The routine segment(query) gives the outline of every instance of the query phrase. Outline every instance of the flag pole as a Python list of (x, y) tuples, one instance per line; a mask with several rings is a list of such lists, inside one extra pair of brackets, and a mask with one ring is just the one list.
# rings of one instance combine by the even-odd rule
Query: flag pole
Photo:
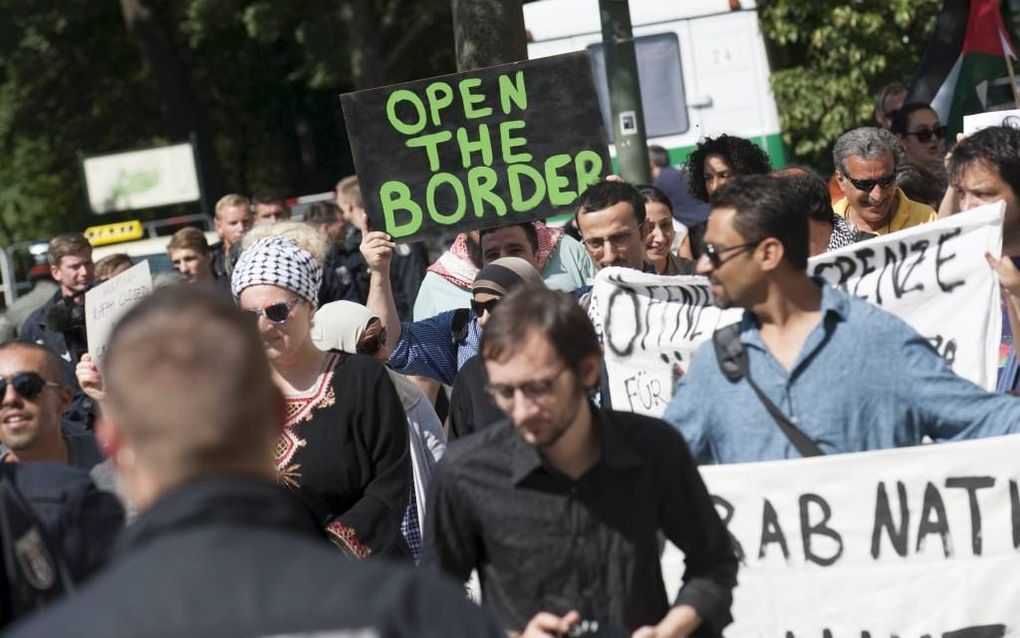
[(1008, 72), (1015, 103), (1018, 109), (1020, 109), (1020, 91), (1017, 86), (1017, 81), (1012, 62), (1011, 56), (1007, 53), (1005, 57)]

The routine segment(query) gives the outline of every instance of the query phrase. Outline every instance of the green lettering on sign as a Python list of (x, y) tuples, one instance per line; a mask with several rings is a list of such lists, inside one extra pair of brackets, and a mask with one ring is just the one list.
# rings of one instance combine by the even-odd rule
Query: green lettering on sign
[(473, 152), (481, 152), (482, 163), (487, 166), (491, 166), (493, 159), (493, 154), (490, 135), (487, 124), (480, 124), (478, 128), (478, 139), (475, 141), (471, 141), (468, 136), (468, 131), (466, 127), (461, 127), (457, 129), (456, 135), (461, 154), (462, 167), (466, 169), (472, 165), (471, 156)]
[(529, 162), (533, 159), (533, 155), (529, 153), (513, 153), (513, 148), (527, 145), (527, 140), (523, 137), (514, 137), (511, 135), (513, 130), (522, 129), (526, 126), (526, 122), (522, 120), (502, 121), (499, 126), (500, 144), (502, 152), (502, 157), (505, 162), (509, 164), (524, 162)]
[[(425, 106), (417, 95), (411, 91), (404, 89), (400, 89), (395, 91), (388, 97), (386, 107), (387, 118), (394, 129), (406, 135), (415, 135), (425, 128), (426, 124), (426, 117)], [(400, 120), (396, 113), (396, 105), (402, 101), (406, 101), (412, 104), (416, 110), (418, 119), (414, 124), (409, 124)]]
[[(546, 189), (542, 176), (539, 171), (527, 164), (513, 164), (507, 167), (507, 174), (511, 197), (511, 208), (517, 212), (525, 212), (535, 208), (544, 200)], [(523, 191), (521, 180), (523, 176), (531, 181), (534, 191), (530, 197), (525, 197)]]
[(472, 89), (478, 88), (482, 82), (480, 78), (466, 78), (459, 83), (459, 88), (465, 115), (469, 119), (475, 119), (487, 117), (493, 112), (491, 107), (486, 107), (476, 108), (475, 105), (485, 101), (485, 96), (481, 94), (472, 93)]
[(405, 142), (406, 146), (413, 148), (424, 147), (426, 150), (430, 171), (435, 172), (440, 169), (440, 162), (438, 154), (438, 145), (449, 140), (453, 137), (452, 133), (448, 131), (441, 131), (424, 135), (410, 139)]
[(445, 82), (435, 82), (427, 87), (425, 91), (431, 115), (432, 124), (437, 127), (441, 125), (440, 111), (453, 103), (454, 94), (450, 85)]
[[(437, 223), (445, 225), (452, 225), (457, 223), (464, 217), (466, 210), (465, 192), (460, 180), (454, 175), (446, 172), (434, 174), (427, 184), (426, 195), (426, 203), (430, 217)], [(449, 214), (444, 213), (437, 208), (436, 197), (436, 192), (442, 184), (448, 184), (452, 189), (456, 197), (457, 203), (455, 211)]]
[(501, 75), (498, 80), (500, 97), (501, 110), (504, 115), (510, 114), (510, 103), (512, 100), (519, 110), (523, 111), (527, 109), (527, 95), (524, 82), (524, 75), (523, 70), (518, 70), (514, 75), (512, 82), (508, 75)]
[[(385, 223), (385, 231), (395, 239), (415, 234), (421, 228), (423, 221), (423, 213), (421, 207), (411, 199), (410, 189), (404, 183), (397, 181), (387, 181), (380, 188), (380, 197)], [(397, 211), (406, 211), (410, 216), (408, 221), (401, 223), (397, 221)]]
[(583, 150), (576, 155), (574, 161), (578, 187), (578, 194), (582, 193), (588, 187), (600, 181), (603, 168), (603, 162), (601, 156), (596, 152), (589, 150)]
[(571, 204), (578, 194), (573, 191), (563, 189), (569, 185), (569, 180), (556, 172), (571, 162), (571, 156), (567, 154), (557, 154), (548, 158), (545, 163), (544, 170), (549, 202), (554, 206), (565, 206)]
[(498, 178), (495, 169), (483, 166), (471, 168), (468, 172), (467, 181), (475, 216), (481, 218), (484, 214), (484, 202), (490, 203), (498, 216), (505, 216), (508, 208), (502, 198), (492, 192), (497, 184)]

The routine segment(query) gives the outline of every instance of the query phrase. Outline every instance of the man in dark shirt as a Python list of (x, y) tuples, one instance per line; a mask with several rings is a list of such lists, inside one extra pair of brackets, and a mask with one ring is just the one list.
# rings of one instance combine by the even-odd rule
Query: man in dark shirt
[[(489, 377), (489, 391), (509, 420), (451, 444), (434, 475), (426, 529), (424, 562), (465, 581), (473, 568), (479, 571), (484, 603), (495, 611), (505, 630), (524, 631), (524, 637), (557, 635), (582, 620), (645, 637), (717, 636), (728, 623), (737, 564), (728, 536), (685, 445), (662, 421), (639, 415), (595, 409), (586, 394), (599, 383), (600, 347), (592, 325), (571, 295), (527, 286), (505, 297), (494, 311), (482, 339), (481, 352)], [(668, 603), (661, 575), (656, 532), (661, 531), (686, 554), (685, 582), (672, 608)]]
[(284, 401), (273, 382), (256, 323), (232, 302), (216, 292), (191, 286), (163, 288), (128, 311), (112, 332), (103, 369), (103, 418), (97, 426), (131, 501), (143, 511), (120, 542), (119, 552), (108, 568), (48, 612), (14, 630), (14, 636), (191, 636), (347, 635), (389, 637), (434, 636), (495, 637), (499, 634), (493, 621), (452, 586), (430, 580), (427, 575), (383, 564), (345, 560), (324, 538), (318, 524), (301, 502), (277, 483), (273, 452), (282, 430)]
[(60, 362), (56, 355), (40, 345), (16, 342), (0, 345), (0, 441), (8, 450), (0, 459), (5, 462), (29, 462), (48, 461), (70, 465), (87, 471), (104, 461), (92, 431), (61, 432), (61, 416), (71, 403), (72, 391), (65, 380)]

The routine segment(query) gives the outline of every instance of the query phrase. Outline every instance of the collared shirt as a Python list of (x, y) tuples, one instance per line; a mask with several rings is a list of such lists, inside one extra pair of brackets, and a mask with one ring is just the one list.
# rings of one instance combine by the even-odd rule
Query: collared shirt
[[(926, 204), (910, 200), (902, 190), (897, 188), (895, 194), (895, 202), (892, 217), (888, 224), (877, 230), (861, 229), (871, 234), (880, 236), (908, 228), (935, 221), (938, 217), (936, 211)], [(833, 204), (835, 213), (848, 220), (849, 200), (845, 197)]]
[(481, 336), (481, 328), (473, 311), (467, 310), (466, 334), (458, 340), (454, 333), (454, 323), (457, 310), (441, 313), (428, 319), (411, 323), (402, 323), (401, 337), (388, 358), (388, 366), (399, 374), (424, 376), (444, 384), (452, 386), (458, 371), (468, 359), (477, 354)]
[[(822, 291), (820, 324), (809, 334), (790, 370), (784, 369), (765, 346), (753, 315), (746, 311), (741, 324), (741, 339), (747, 352), (751, 376), (769, 399), (827, 454), (851, 452), (917, 445), (927, 436), (937, 440), (961, 440), (1020, 432), (1020, 399), (986, 392), (975, 384), (956, 375), (925, 339), (900, 319), (864, 301), (816, 280)], [(697, 350), (687, 374), (681, 378), (664, 418), (681, 431), (699, 462), (731, 463), (797, 458), (798, 454), (745, 380), (730, 382), (720, 370), (711, 340)]]
[(730, 541), (683, 440), (661, 421), (641, 415), (609, 411), (593, 411), (601, 446), (601, 459), (576, 482), (547, 466), (506, 420), (473, 435), (451, 443), (434, 476), (426, 528), (423, 562), (465, 581), (473, 568), (479, 571), (484, 602), (508, 629), (521, 630), (538, 611), (562, 614), (576, 608), (585, 619), (628, 630), (660, 622), (669, 609), (661, 573), (656, 533), (660, 530), (687, 555), (684, 583), (675, 604), (691, 604), (705, 620), (696, 636), (718, 635), (731, 619), (729, 610), (737, 566)]

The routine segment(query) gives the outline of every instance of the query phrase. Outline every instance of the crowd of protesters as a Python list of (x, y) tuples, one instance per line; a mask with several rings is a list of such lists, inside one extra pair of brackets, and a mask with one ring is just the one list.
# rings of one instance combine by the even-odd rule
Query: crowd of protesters
[[(9, 593), (0, 609), (17, 636), (276, 635), (336, 631), (352, 636), (628, 635), (637, 638), (720, 635), (729, 622), (739, 563), (697, 465), (787, 459), (1001, 435), (1020, 431), (1018, 358), (1010, 348), (995, 394), (964, 380), (906, 323), (807, 274), (807, 258), (996, 201), (1005, 201), (1003, 256), (986, 255), (1002, 286), (1005, 345), (1020, 323), (1020, 133), (1013, 128), (987, 127), (946, 149), (946, 128), (928, 105), (903, 103), (903, 87), (890, 86), (877, 98), (875, 126), (846, 131), (834, 144), (831, 180), (804, 166), (774, 168), (757, 144), (729, 134), (703, 139), (678, 169), (661, 146), (649, 148), (653, 184), (633, 185), (612, 176), (580, 193), (568, 229), (528, 221), (459, 234), (433, 262), (422, 244), (402, 244), (370, 226), (356, 176), (338, 182), (335, 202), (318, 202), (297, 222), (278, 194), (224, 195), (215, 206), (216, 245), (199, 229), (185, 227), (168, 240), (167, 253), (180, 279), (159, 288), (117, 322), (101, 363), (75, 320), (89, 287), (132, 266), (126, 255), (93, 263), (89, 241), (75, 233), (52, 238), (47, 255), (53, 288), (42, 283), (16, 340), (0, 346), (0, 483), (16, 485), (17, 503), (0, 502), (24, 520), (1, 545), (31, 548), (7, 575)], [(743, 309), (743, 320), (698, 349), (662, 420), (612, 409), (599, 333), (590, 319), (593, 276), (608, 266), (661, 275), (704, 275), (718, 307)], [(679, 594), (668, 601), (660, 565), (660, 533), (684, 552), (687, 562)], [(469, 602), (461, 586), (476, 573), (483, 603)]]

